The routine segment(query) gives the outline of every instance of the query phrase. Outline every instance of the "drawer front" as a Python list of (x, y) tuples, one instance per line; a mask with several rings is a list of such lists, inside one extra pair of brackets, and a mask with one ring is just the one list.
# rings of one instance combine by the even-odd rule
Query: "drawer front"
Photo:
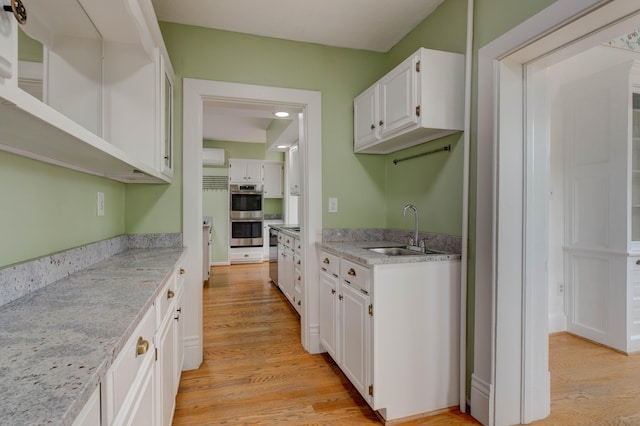
[(293, 251), (294, 245), (294, 238), (288, 235), (284, 234), (280, 234), (278, 235), (282, 235), (282, 240), (281, 242), (286, 246), (292, 249)]
[(340, 276), (341, 280), (354, 287), (368, 293), (370, 290), (369, 278), (370, 270), (362, 266), (344, 259), (341, 259)]
[(296, 252), (294, 252), (293, 260), (294, 264), (294, 267), (299, 268), (303, 267), (302, 266), (302, 259), (300, 255)]
[(325, 271), (336, 276), (339, 276), (340, 264), (340, 258), (336, 256), (323, 251), (320, 251), (319, 263), (321, 270)]
[(157, 321), (158, 324), (162, 324), (161, 323), (175, 299), (175, 296), (177, 292), (177, 281), (176, 274), (179, 272), (176, 270), (171, 275), (167, 282), (162, 288), (156, 299)]
[(294, 240), (294, 246), (293, 246), (296, 253), (299, 253), (301, 250), (301, 240), (297, 238), (295, 239)]
[(122, 349), (120, 353), (107, 373), (106, 383), (107, 413), (107, 419), (113, 419), (121, 409), (125, 401), (134, 398), (129, 394), (134, 395), (137, 393), (132, 387), (136, 379), (145, 360), (150, 357), (154, 357), (155, 351), (153, 341), (156, 329), (156, 316), (155, 307), (151, 307), (147, 312), (139, 325)]

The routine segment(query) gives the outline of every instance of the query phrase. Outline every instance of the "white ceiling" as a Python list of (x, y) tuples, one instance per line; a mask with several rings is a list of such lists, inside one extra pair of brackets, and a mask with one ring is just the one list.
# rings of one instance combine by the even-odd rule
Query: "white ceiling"
[[(445, 0), (202, 0), (152, 0), (158, 20), (291, 40), (340, 47), (386, 52), (390, 49)], [(266, 128), (272, 122), (268, 115), (272, 113), (261, 108), (240, 107), (213, 103), (205, 106), (204, 123), (204, 135), (206, 139), (251, 142), (266, 142)]]
[(154, 9), (159, 20), (257, 35), (333, 46), (387, 52), (410, 31), (445, 0), (261, 0), (153, 0)]

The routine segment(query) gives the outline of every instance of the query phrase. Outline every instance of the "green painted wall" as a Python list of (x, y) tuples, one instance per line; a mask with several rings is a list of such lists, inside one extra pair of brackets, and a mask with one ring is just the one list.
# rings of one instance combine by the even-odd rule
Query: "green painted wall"
[[(354, 97), (384, 73), (385, 54), (295, 42), (162, 22), (161, 27), (176, 75), (176, 88), (181, 87), (181, 78), (185, 77), (322, 91), (322, 152), (323, 170), (332, 170), (323, 174), (323, 201), (331, 196), (340, 198), (340, 212), (332, 214), (324, 213), (324, 227), (383, 227), (385, 223), (384, 203), (385, 197), (384, 158), (380, 156), (355, 156), (352, 149), (353, 131), (352, 103)], [(182, 123), (175, 122), (176, 150), (181, 150)], [(356, 188), (366, 197), (353, 197), (352, 188)], [(181, 106), (176, 105), (175, 117), (181, 116)], [(136, 229), (130, 223), (127, 218), (127, 229)], [(182, 202), (176, 193), (174, 203)], [(176, 91), (176, 98), (181, 97), (181, 92)], [(144, 206), (131, 206), (135, 210)]]
[[(77, 172), (0, 151), (0, 193), (2, 197), (0, 228), (0, 267), (120, 235), (125, 232), (124, 221), (124, 184)], [(105, 216), (97, 217), (97, 195), (99, 191), (105, 193)]]
[(38, 41), (33, 39), (27, 35), (19, 28), (18, 35), (18, 59), (24, 61), (38, 62), (43, 63), (43, 48), (42, 44)]

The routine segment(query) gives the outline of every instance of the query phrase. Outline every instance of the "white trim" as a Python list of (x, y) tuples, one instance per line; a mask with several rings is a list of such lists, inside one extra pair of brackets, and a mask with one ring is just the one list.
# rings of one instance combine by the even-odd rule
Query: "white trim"
[(228, 266), (232, 264), (228, 261), (222, 261), (220, 262), (211, 262), (210, 266)]
[(315, 242), (321, 240), (322, 228), (321, 139), (321, 92), (186, 78), (183, 81), (183, 231), (184, 245), (191, 248), (187, 275), (185, 296), (194, 314), (184, 322), (188, 334), (202, 336), (202, 280), (189, 270), (202, 271), (201, 233), (202, 199), (201, 183), (202, 179), (202, 116), (203, 102), (208, 99), (249, 102), (278, 105), (290, 105), (303, 111), (305, 120), (301, 120), (300, 156), (304, 173), (301, 177), (303, 199), (301, 222), (302, 257), (306, 260), (303, 264), (304, 296), (301, 319), (301, 337), (303, 348), (312, 353), (319, 353), (321, 349), (319, 341), (312, 331), (319, 323), (318, 292), (318, 270)]
[(492, 385), (476, 376), (475, 374), (472, 374), (471, 381), (471, 398), (469, 403), (474, 400), (475, 405), (472, 413), (474, 418), (484, 425), (490, 425), (490, 409), (493, 405), (492, 400), (493, 392)]
[(468, 276), (466, 272), (468, 268), (469, 213), (469, 187), (470, 165), (470, 147), (472, 104), (471, 95), (473, 74), (473, 20), (474, 0), (467, 0), (467, 41), (465, 59), (465, 110), (463, 143), (464, 141), (463, 166), (462, 224), (461, 270), (460, 285), (460, 371), (459, 376), (460, 400), (460, 411), (466, 412), (468, 404), (466, 396), (467, 330), (467, 300)]

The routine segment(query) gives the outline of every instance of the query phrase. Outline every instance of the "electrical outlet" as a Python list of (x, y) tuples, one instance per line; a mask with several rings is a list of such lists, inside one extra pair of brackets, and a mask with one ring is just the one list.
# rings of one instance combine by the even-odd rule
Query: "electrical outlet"
[(328, 212), (333, 213), (338, 212), (338, 199), (336, 198), (329, 198), (328, 201)]
[(557, 292), (558, 296), (559, 296), (563, 295), (564, 291), (564, 286), (563, 282), (558, 282), (557, 287)]
[(102, 192), (97, 192), (97, 216), (104, 216), (105, 212), (105, 204), (104, 193)]

